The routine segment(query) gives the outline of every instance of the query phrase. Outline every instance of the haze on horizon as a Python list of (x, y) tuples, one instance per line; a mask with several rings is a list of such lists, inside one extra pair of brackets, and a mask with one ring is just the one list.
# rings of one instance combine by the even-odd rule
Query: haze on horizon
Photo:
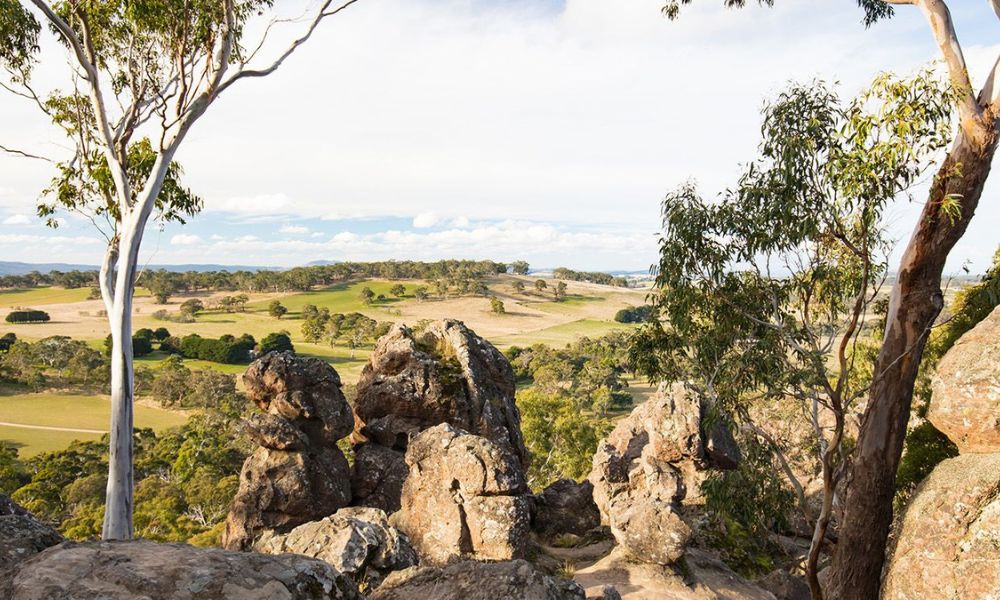
[[(934, 45), (919, 11), (899, 11), (896, 17), (866, 30), (854, 3), (841, 0), (781, 0), (774, 9), (725, 10), (714, 3), (694, 4), (674, 24), (660, 15), (661, 0), (610, 3), (600, 0), (364, 0), (330, 22), (275, 75), (227, 93), (184, 144), (177, 159), (186, 169), (186, 184), (205, 199), (206, 210), (185, 225), (150, 231), (144, 244), (145, 260), (157, 264), (200, 263), (294, 266), (321, 260), (431, 260), (445, 258), (525, 259), (535, 266), (604, 270), (644, 270), (655, 261), (660, 199), (668, 190), (693, 177), (707, 196), (726, 189), (753, 155), (759, 136), (759, 108), (789, 81), (823, 77), (840, 81), (844, 97), (852, 94), (885, 68), (910, 73), (936, 56)], [(50, 165), (0, 154), (0, 260), (98, 264), (104, 245), (88, 222), (67, 215), (58, 231), (47, 229), (33, 213), (38, 194), (51, 178)], [(968, 232), (952, 253), (947, 272), (983, 272), (997, 246), (994, 224), (1000, 221), (999, 183), (991, 182)], [(59, 154), (59, 138), (32, 105), (4, 93), (0, 100), (8, 127), (0, 142), (44, 154)], [(995, 24), (979, 20), (980, 6), (954, 7), (974, 81), (981, 82), (995, 49)], [(923, 189), (892, 209), (893, 237), (906, 241), (918, 213)], [(42, 86), (54, 67), (45, 65), (35, 77)], [(305, 3), (289, 2), (288, 15), (300, 12)]]

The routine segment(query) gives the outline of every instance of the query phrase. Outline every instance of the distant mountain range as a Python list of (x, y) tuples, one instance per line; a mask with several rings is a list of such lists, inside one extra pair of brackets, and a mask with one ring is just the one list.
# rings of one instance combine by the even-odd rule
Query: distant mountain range
[[(23, 275), (35, 271), (46, 273), (53, 271), (59, 271), (66, 272), (75, 270), (82, 271), (89, 271), (98, 270), (98, 266), (94, 265), (59, 263), (29, 263), (0, 261), (0, 275)], [(217, 271), (247, 271), (282, 270), (277, 267), (233, 265), (205, 264), (182, 264), (180, 265), (147, 265), (145, 269), (156, 270), (164, 270), (174, 272), (185, 272), (192, 271), (196, 272)]]

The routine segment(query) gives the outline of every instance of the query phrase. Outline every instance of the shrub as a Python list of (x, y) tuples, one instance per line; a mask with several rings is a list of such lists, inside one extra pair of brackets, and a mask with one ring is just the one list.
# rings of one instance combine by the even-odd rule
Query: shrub
[(278, 332), (269, 334), (262, 339), (259, 345), (259, 350), (262, 354), (274, 351), (279, 352), (287, 351), (294, 352), (294, 347), (288, 334), (284, 332)]
[(45, 311), (30, 309), (15, 309), (8, 314), (5, 320), (9, 323), (42, 323), (50, 321), (50, 316)]
[(652, 307), (647, 305), (642, 306), (632, 307), (622, 309), (617, 312), (614, 317), (614, 321), (621, 323), (641, 323), (649, 321), (652, 315)]
[(13, 333), (8, 333), (0, 337), (0, 352), (5, 352), (9, 350), (11, 346), (13, 346), (17, 339), (16, 335)]
[(180, 353), (184, 358), (197, 359), (226, 364), (247, 364), (251, 358), (251, 352), (257, 343), (252, 336), (245, 334), (238, 339), (230, 335), (224, 336), (218, 339), (204, 338), (196, 334), (191, 334), (181, 339), (180, 346)]

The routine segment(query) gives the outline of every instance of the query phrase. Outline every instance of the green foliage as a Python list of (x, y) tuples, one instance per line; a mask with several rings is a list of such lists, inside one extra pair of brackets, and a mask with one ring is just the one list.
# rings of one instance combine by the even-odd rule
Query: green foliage
[[(247, 402), (231, 389), (225, 401), (194, 416), (182, 427), (156, 435), (150, 430), (137, 430), (135, 434), (136, 511), (135, 520), (137, 537), (166, 542), (187, 542), (218, 545), (219, 525), (223, 523), (238, 484), (238, 474), (248, 450), (248, 444), (239, 431), (239, 419)], [(13, 498), (42, 519), (53, 523), (70, 539), (91, 539), (100, 535), (106, 486), (107, 438), (97, 442), (76, 442), (65, 450), (38, 455), (16, 467), (28, 475), (17, 475), (21, 485), (13, 487)], [(5, 454), (0, 449), (0, 479), (3, 475)]]
[[(152, 331), (147, 329), (135, 333), (132, 338), (133, 357), (141, 357), (152, 353), (153, 349), (151, 337)], [(113, 340), (111, 335), (107, 335), (103, 343), (103, 353), (105, 357), (110, 357), (113, 350)], [(148, 334), (144, 334), (143, 331), (148, 332)]]
[(723, 559), (730, 567), (744, 575), (751, 576), (767, 573), (774, 568), (773, 558), (779, 551), (769, 540), (769, 532), (786, 530), (788, 526), (786, 515), (793, 509), (794, 495), (784, 484), (779, 474), (780, 468), (770, 451), (762, 441), (745, 434), (739, 442), (744, 457), (735, 471), (712, 471), (702, 484), (708, 519), (704, 532), (710, 545), (720, 551)]
[(29, 77), (31, 68), (35, 60), (35, 55), (39, 50), (39, 35), (41, 31), (41, 25), (29, 11), (17, 0), (0, 0), (0, 65), (9, 71), (16, 80), (27, 81)]
[(273, 300), (268, 306), (268, 314), (272, 317), (280, 319), (288, 312), (287, 308), (283, 306), (279, 300)]
[(148, 289), (153, 296), (157, 304), (166, 304), (170, 297), (177, 292), (179, 288), (178, 277), (174, 274), (161, 269), (153, 272), (144, 272), (138, 284)]
[[(870, 26), (880, 20), (891, 18), (895, 12), (890, 3), (883, 0), (857, 0), (857, 4), (865, 12), (863, 21), (866, 26)], [(679, 17), (682, 6), (690, 4), (692, 0), (666, 0), (661, 12), (668, 18), (674, 20)], [(728, 8), (742, 8), (747, 4), (746, 0), (723, 0), (723, 5)], [(760, 6), (773, 6), (775, 0), (757, 0)]]
[(390, 294), (398, 298), (400, 298), (404, 296), (406, 292), (406, 287), (401, 284), (394, 284), (390, 290)]
[(356, 312), (344, 314), (338, 313), (332, 314), (326, 307), (319, 309), (310, 305), (303, 309), (302, 335), (307, 341), (315, 343), (326, 340), (332, 345), (343, 342), (353, 349), (367, 342), (373, 341), (388, 331), (389, 323), (379, 323), (367, 316)]
[(534, 286), (536, 290), (540, 292), (548, 287), (546, 282), (541, 279), (539, 279), (535, 281)]
[(496, 296), (492, 296), (490, 299), (491, 308), (492, 312), (498, 315), (502, 315), (506, 313), (505, 307), (503, 302), (498, 298)]
[(29, 482), (31, 479), (24, 466), (18, 458), (18, 453), (17, 449), (8, 445), (4, 442), (0, 441), (0, 491), (9, 494)]
[(414, 296), (418, 301), (422, 301), (426, 300), (429, 296), (428, 290), (427, 286), (419, 286), (413, 290)]
[(25, 384), (35, 389), (49, 385), (69, 386), (86, 385), (106, 386), (110, 378), (109, 363), (100, 353), (81, 341), (71, 339), (65, 336), (51, 336), (32, 343), (15, 341), (6, 352), (0, 354), (0, 376), (15, 382)]
[(529, 271), (529, 264), (525, 261), (519, 260), (511, 263), (509, 266), (511, 272), (518, 275), (527, 275)]
[(560, 478), (566, 477), (578, 480), (586, 476), (592, 466), (592, 458), (598, 443), (613, 427), (610, 420), (584, 415), (569, 397), (561, 394), (551, 394), (535, 389), (520, 391), (517, 397), (517, 405), (521, 414), (521, 425), (525, 443), (533, 458), (528, 471), (528, 484), (534, 490), (540, 490)]
[(269, 334), (262, 339), (259, 345), (259, 353), (264, 354), (270, 352), (295, 352), (294, 347), (288, 333), (286, 332), (277, 332)]
[(566, 296), (567, 284), (562, 281), (558, 281), (553, 289), (553, 293), (555, 301), (559, 302), (563, 300)]
[(359, 295), (362, 302), (366, 305), (371, 305), (375, 298), (375, 294), (372, 289), (368, 287), (363, 287)]
[(193, 317), (205, 309), (203, 302), (195, 297), (184, 301), (180, 306), (180, 310), (182, 314), (188, 315)]
[(557, 279), (563, 279), (573, 281), (582, 281), (605, 285), (621, 287), (628, 287), (628, 281), (623, 277), (616, 277), (607, 273), (595, 272), (581, 272), (562, 267), (553, 270), (553, 277)]
[(8, 351), (14, 344), (17, 340), (16, 334), (9, 332), (0, 337), (0, 353)]
[(7, 314), (5, 320), (9, 323), (42, 323), (50, 321), (50, 316), (44, 311), (32, 309), (16, 309)]
[(614, 320), (620, 323), (642, 323), (647, 321), (654, 316), (653, 307), (644, 305), (640, 306), (624, 308), (615, 313)]
[(223, 336), (218, 339), (204, 338), (196, 334), (191, 334), (181, 339), (180, 348), (181, 355), (185, 358), (198, 359), (225, 364), (248, 364), (251, 359), (251, 353), (256, 345), (256, 340), (250, 334), (243, 334), (239, 339), (232, 336)]
[(179, 356), (174, 356), (165, 360), (156, 374), (150, 387), (150, 394), (163, 406), (169, 408), (218, 408), (238, 402), (235, 377), (210, 369), (192, 370), (187, 368)]

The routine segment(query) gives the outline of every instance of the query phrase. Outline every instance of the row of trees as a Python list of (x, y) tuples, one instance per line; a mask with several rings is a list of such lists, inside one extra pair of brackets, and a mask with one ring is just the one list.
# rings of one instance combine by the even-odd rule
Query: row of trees
[(553, 277), (557, 279), (563, 279), (573, 281), (579, 281), (619, 287), (628, 287), (629, 283), (625, 277), (615, 276), (601, 272), (582, 272), (560, 267), (553, 270)]
[(303, 322), (301, 328), (302, 335), (307, 342), (318, 343), (326, 342), (333, 346), (342, 343), (346, 345), (351, 349), (353, 358), (355, 349), (367, 343), (372, 343), (389, 331), (392, 326), (391, 322), (379, 322), (360, 313), (354, 312), (345, 314), (339, 313), (331, 313), (327, 307), (319, 308), (313, 305), (305, 305), (302, 310), (301, 315)]
[(50, 321), (50, 315), (44, 311), (34, 309), (16, 308), (8, 313), (5, 319), (6, 322), (14, 324), (25, 323), (42, 323)]

